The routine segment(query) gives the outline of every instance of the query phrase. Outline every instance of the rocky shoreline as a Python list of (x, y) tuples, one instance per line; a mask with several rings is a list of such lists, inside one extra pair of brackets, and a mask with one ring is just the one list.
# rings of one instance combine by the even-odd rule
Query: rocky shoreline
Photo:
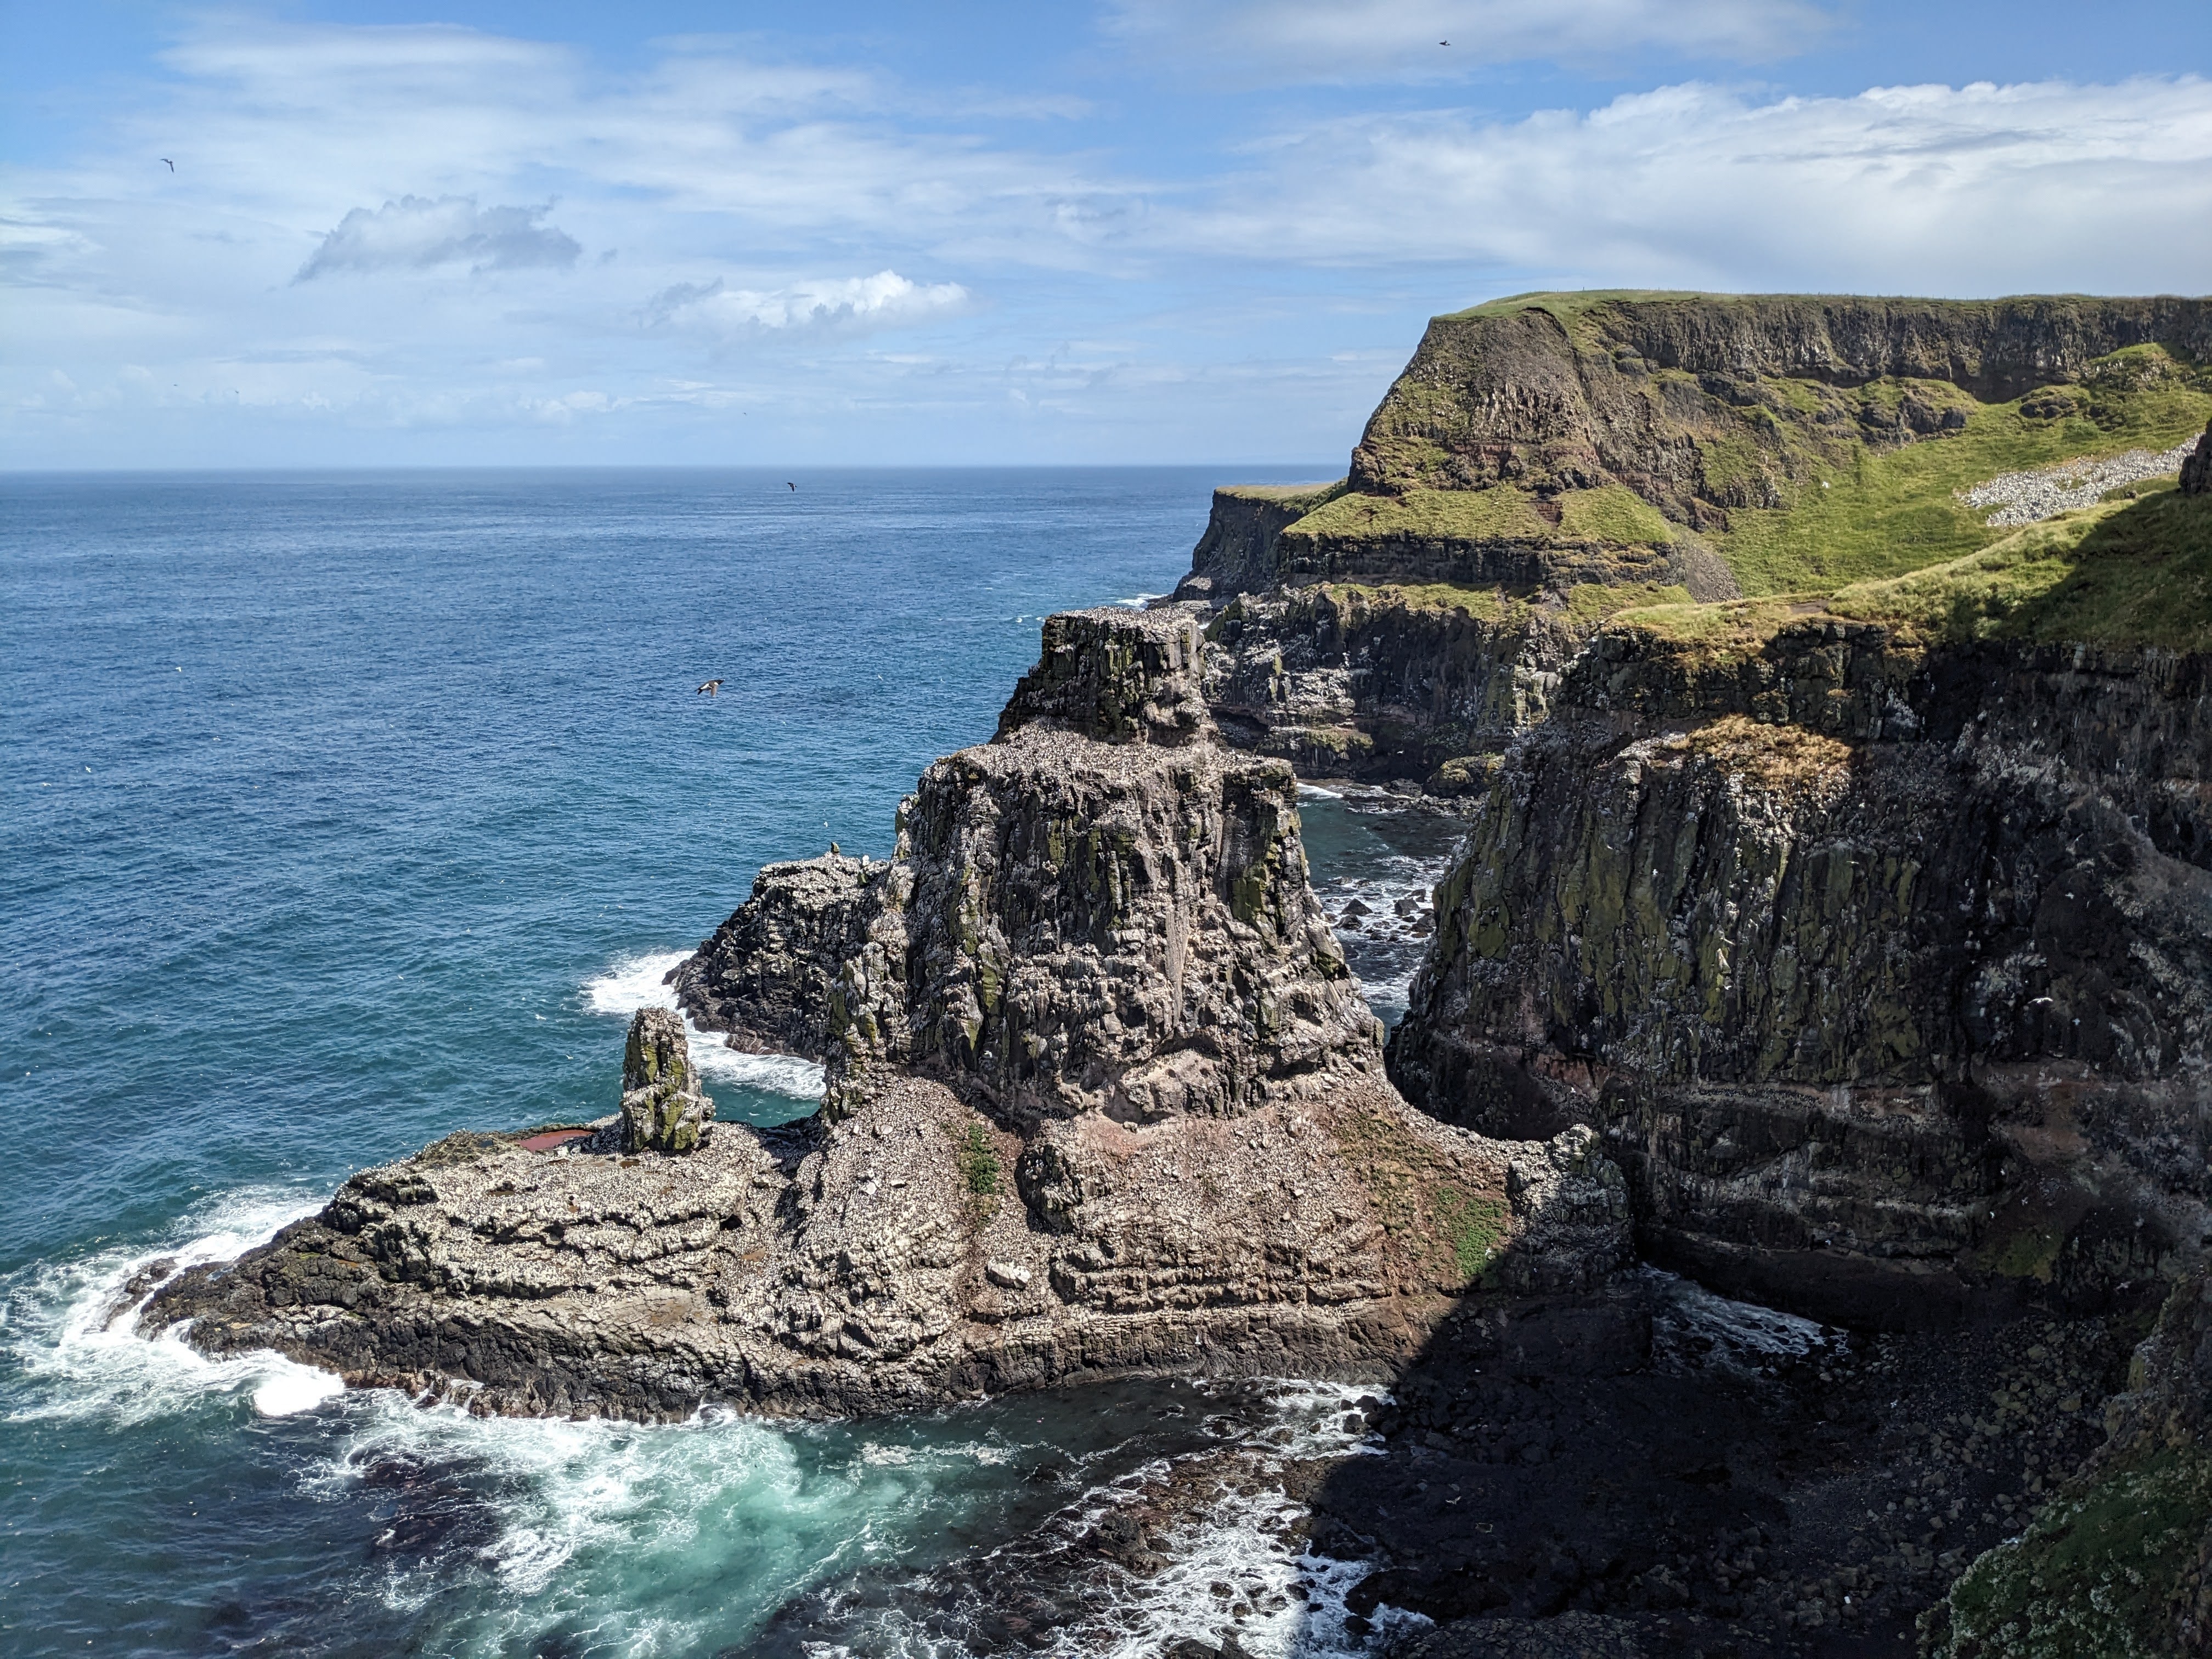
[[(940, 1626), (974, 1651), (1074, 1651), (1099, 1640), (1097, 1583), (1166, 1583), (1202, 1512), (1244, 1515), (1297, 1574), (1226, 1589), (1177, 1659), (1243, 1654), (1240, 1628), (1316, 1652), (1392, 1643), (1420, 1656), (1933, 1655), (1958, 1659), (2205, 1651), (2212, 1630), (2203, 1266), (2212, 1237), (2212, 652), (2165, 635), (2201, 541), (2210, 428), (2169, 490), (1879, 586), (1741, 599), (1742, 534), (1913, 445), (2003, 441), (2046, 456), (2053, 422), (2205, 419), (2202, 301), (1921, 302), (1532, 296), (1438, 321), (1336, 486), (1226, 493), (1174, 599), (1053, 617), (991, 739), (931, 765), (899, 809), (895, 855), (777, 863), (669, 981), (696, 1030), (823, 1065), (822, 1109), (780, 1130), (715, 1121), (673, 1015), (638, 1016), (617, 1112), (593, 1123), (464, 1133), (349, 1181), (324, 1211), (230, 1264), (191, 1269), (154, 1291), (143, 1321), (216, 1353), (259, 1349), (481, 1413), (681, 1419), (708, 1405), (802, 1416), (894, 1411), (1087, 1379), (1308, 1377), (1373, 1385), (1297, 1455), (1250, 1438), (1172, 1459), (1131, 1495), (962, 1567), (966, 1621)], [(1299, 781), (1336, 776), (1443, 802), (1466, 831), (1428, 905), (1313, 886)], [(1407, 1018), (1388, 1039), (1354, 973), (1418, 951)], [(1328, 1644), (1289, 1611), (1329, 1582)], [(2161, 597), (2107, 591), (2141, 567)]]

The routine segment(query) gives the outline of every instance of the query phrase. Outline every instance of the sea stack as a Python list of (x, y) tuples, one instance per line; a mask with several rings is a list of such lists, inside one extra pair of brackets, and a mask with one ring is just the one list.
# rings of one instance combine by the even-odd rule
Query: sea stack
[(665, 1009), (641, 1009), (634, 1018), (626, 1042), (621, 1108), (625, 1151), (688, 1153), (696, 1149), (714, 1112), (714, 1103), (700, 1087), (689, 1055), (687, 1040), (680, 1016)]

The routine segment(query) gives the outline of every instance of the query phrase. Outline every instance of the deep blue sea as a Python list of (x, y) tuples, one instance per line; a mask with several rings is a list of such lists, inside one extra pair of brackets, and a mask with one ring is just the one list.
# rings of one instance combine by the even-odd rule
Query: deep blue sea
[[(1049, 611), (1163, 592), (1185, 571), (1216, 476), (1194, 470), (1056, 471), (648, 471), (0, 477), (0, 844), (6, 867), (0, 994), (0, 1654), (678, 1655), (763, 1652), (962, 1653), (977, 1646), (979, 1579), (957, 1565), (1182, 1452), (1330, 1410), (1327, 1391), (1196, 1395), (1187, 1386), (1076, 1390), (893, 1422), (806, 1428), (714, 1413), (680, 1427), (482, 1420), (377, 1393), (329, 1397), (316, 1376), (274, 1358), (215, 1364), (108, 1321), (126, 1280), (155, 1258), (234, 1254), (319, 1204), (345, 1176), (464, 1127), (506, 1127), (613, 1110), (625, 1020), (672, 963), (744, 899), (760, 864), (824, 848), (889, 852), (895, 805), (930, 758), (987, 738)], [(1443, 834), (1314, 798), (1307, 815), (1318, 875), (1338, 890), (1425, 878)], [(1080, 1651), (1152, 1653), (1205, 1602), (1218, 1539), (1159, 1587), (1101, 1608)], [(811, 1109), (810, 1068), (711, 1052), (708, 1082), (723, 1116), (776, 1121)], [(1324, 1651), (1326, 1632), (1264, 1607), (1253, 1590), (1252, 1651)], [(1278, 1589), (1302, 1568), (1239, 1558)]]

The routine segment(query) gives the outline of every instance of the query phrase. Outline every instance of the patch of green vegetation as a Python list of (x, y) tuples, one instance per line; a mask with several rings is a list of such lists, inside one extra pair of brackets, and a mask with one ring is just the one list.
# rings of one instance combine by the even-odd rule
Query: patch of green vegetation
[(1441, 1226), (1450, 1248), (1455, 1267), (1461, 1277), (1470, 1281), (1479, 1277), (1490, 1263), (1506, 1230), (1510, 1213), (1509, 1204), (1492, 1195), (1463, 1193), (1450, 1185), (1441, 1185), (1431, 1194), (1431, 1210)]
[(1824, 600), (1817, 596), (1790, 596), (1781, 599), (1714, 603), (1674, 603), (1623, 610), (1611, 618), (1615, 626), (1636, 629), (1670, 642), (1704, 645), (1717, 654), (1735, 655), (1758, 651), (1790, 623), (1826, 614)]
[(1556, 498), (1562, 514), (1560, 531), (1571, 539), (1624, 544), (1667, 545), (1674, 540), (1678, 531), (1660, 513), (1625, 485), (1611, 484), (1591, 489), (1566, 492)]
[[(1883, 451), (1854, 445), (1844, 465), (1814, 464), (1790, 506), (1732, 508), (1728, 528), (1714, 538), (1747, 595), (1830, 589), (1942, 563), (1989, 546), (2010, 532), (1985, 524), (1990, 510), (1967, 507), (1956, 494), (2002, 473), (2037, 470), (2078, 458), (2112, 456), (2136, 447), (2163, 453), (2203, 428), (2212, 410), (2212, 392), (2183, 372), (2156, 346), (2130, 349), (2138, 357), (2163, 365), (2159, 374), (2137, 368), (2122, 382), (2036, 392), (2002, 404), (1975, 404), (1946, 385), (1949, 405), (1970, 410), (1964, 429)], [(1932, 406), (1939, 383), (1911, 383)], [(1864, 390), (1877, 399), (1888, 391), (1878, 382)]]
[(1614, 585), (1587, 583), (1576, 586), (1568, 591), (1566, 610), (1577, 622), (1592, 626), (1627, 608), (1692, 604), (1688, 589), (1675, 584), (1634, 583)]
[(1968, 1567), (1930, 1620), (1930, 1659), (2154, 1659), (2178, 1651), (2177, 1591), (2205, 1540), (2212, 1504), (2212, 1463), (2198, 1448), (2160, 1448), (2101, 1472), (2086, 1488), (2049, 1504), (2020, 1539), (1984, 1553)]
[(1686, 290), (1625, 290), (1535, 291), (1492, 300), (1461, 311), (1443, 314), (1437, 320), (1457, 320), (1503, 316), (1529, 310), (1542, 310), (1568, 322), (1600, 306), (1621, 301), (1694, 301), (1721, 303), (1749, 296), (1708, 294)]
[(1474, 587), (1441, 583), (1415, 584), (1369, 584), (1334, 582), (1322, 585), (1322, 592), (1332, 602), (1360, 604), (1375, 610), (1399, 605), (1410, 611), (1440, 612), (1455, 611), (1478, 620), (1499, 623), (1511, 619), (1522, 605), (1497, 586)]
[(969, 1194), (975, 1199), (995, 1199), (1000, 1194), (1003, 1170), (988, 1130), (980, 1121), (970, 1119), (957, 1145), (957, 1158), (963, 1184)]
[(1235, 498), (1285, 505), (1309, 512), (1348, 490), (1350, 486), (1347, 478), (1324, 483), (1273, 485), (1262, 484), (1221, 486), (1216, 493)]
[(2109, 503), (2012, 532), (1983, 551), (1887, 580), (1851, 584), (1826, 595), (1802, 594), (1713, 605), (1662, 605), (1621, 611), (1613, 623), (1724, 654), (1754, 653), (1791, 623), (1823, 616), (1886, 625), (1908, 640), (1930, 643), (1991, 640), (2212, 651), (2212, 497), (2185, 497), (2169, 484), (2138, 498)]
[(2136, 500), (2106, 505), (2027, 527), (1979, 554), (1887, 581), (1854, 585), (1831, 596), (1827, 608), (1838, 617), (1887, 623), (1933, 640), (2016, 639), (2033, 642), (2160, 647), (2180, 651), (2212, 650), (2212, 497), (2185, 497), (2170, 486)]
[(1346, 494), (1335, 496), (1297, 520), (1281, 533), (1285, 538), (1331, 537), (1357, 539), (1396, 537), (1423, 541), (1544, 541), (1553, 537), (1553, 526), (1537, 512), (1532, 495), (1509, 484), (1478, 490), (1413, 489), (1397, 495)]

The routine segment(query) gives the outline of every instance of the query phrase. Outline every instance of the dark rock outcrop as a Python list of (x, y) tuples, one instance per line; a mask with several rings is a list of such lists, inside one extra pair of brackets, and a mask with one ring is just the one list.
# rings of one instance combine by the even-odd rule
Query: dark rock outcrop
[(2208, 423), (2207, 431), (2199, 439), (2194, 450), (2184, 460), (2179, 472), (2179, 487), (2184, 495), (2212, 495), (2212, 423)]
[(1601, 635), (1568, 672), (1552, 719), (1510, 752), (1480, 801), (1466, 854), (1437, 894), (1438, 934), (1391, 1048), (1392, 1075), (1415, 1101), (1492, 1134), (1551, 1133), (1569, 1121), (1599, 1125), (1630, 1175), (1646, 1249), (1711, 1282), (1836, 1319), (1875, 1323), (1955, 1318), (1973, 1294), (2019, 1292), (2092, 1306), (2142, 1297), (2194, 1255), (2210, 1217), (2203, 1109), (2212, 1083), (2212, 703), (2205, 661), (2148, 652), (1914, 647), (1876, 627), (1812, 616), (1747, 650), (1672, 642), (1632, 629)]
[[(1120, 1370), (1386, 1374), (1459, 1299), (1588, 1291), (1626, 1259), (1626, 1188), (1586, 1130), (1546, 1146), (1498, 1143), (1413, 1113), (1382, 1079), (1379, 1035), (1309, 890), (1290, 769), (1221, 747), (1199, 698), (1200, 641), (1184, 615), (1115, 611), (1056, 617), (994, 742), (938, 762), (901, 810), (898, 853), (886, 866), (831, 859), (771, 867), (748, 903), (675, 978), (687, 1001), (736, 1033), (789, 1032), (790, 1048), (825, 1056), (825, 1111), (783, 1132), (701, 1122), (689, 1156), (599, 1154), (598, 1136), (545, 1157), (506, 1135), (462, 1136), (349, 1182), (324, 1212), (227, 1267), (190, 1270), (154, 1300), (149, 1324), (192, 1319), (191, 1340), (213, 1352), (267, 1346), (364, 1382), (457, 1394), (481, 1410), (678, 1416), (715, 1399), (792, 1412), (879, 1410)], [(674, 1016), (647, 1013), (632, 1030), (634, 1098), (694, 1100)]]
[(882, 863), (834, 853), (814, 859), (769, 864), (759, 871), (749, 901), (667, 976), (679, 1003), (700, 1029), (724, 1033), (730, 1047), (750, 1052), (793, 1054), (818, 1060), (838, 964), (864, 947), (868, 919), (878, 903), (873, 887), (888, 868)]
[(1222, 601), (1242, 592), (1263, 591), (1276, 585), (1282, 576), (1276, 558), (1276, 540), (1282, 530), (1344, 488), (1340, 483), (1313, 486), (1250, 486), (1218, 489), (1214, 493), (1207, 526), (1194, 550), (1192, 568), (1174, 593), (1177, 600)]

